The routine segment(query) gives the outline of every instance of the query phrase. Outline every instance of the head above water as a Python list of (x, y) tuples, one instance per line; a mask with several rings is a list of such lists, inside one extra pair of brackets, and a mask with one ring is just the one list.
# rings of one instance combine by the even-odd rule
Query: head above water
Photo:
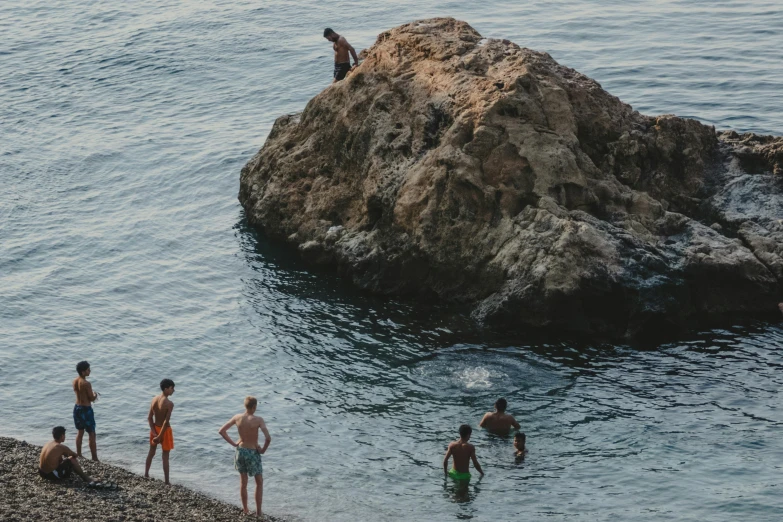
[(257, 400), (256, 398), (251, 396), (247, 396), (244, 401), (244, 405), (247, 411), (252, 413), (253, 412), (254, 412), (257, 406)]
[(88, 372), (90, 369), (90, 364), (86, 361), (82, 361), (78, 363), (77, 362), (76, 369), (78, 374), (83, 377), (85, 376), (85, 372)]
[(324, 38), (325, 38), (331, 42), (335, 42), (338, 38), (339, 40), (339, 36), (333, 29), (329, 28), (326, 28), (323, 34)]
[(160, 383), (160, 387), (164, 395), (170, 395), (174, 393), (175, 383), (170, 379), (163, 379)]
[(514, 437), (514, 444), (516, 445), (518, 444), (524, 447), (524, 446), (526, 442), (526, 434), (522, 432), (517, 432)]
[(464, 424), (459, 427), (459, 434), (461, 439), (467, 441), (470, 437), (472, 433), (472, 427), (466, 424)]
[(53, 428), (52, 432), (53, 440), (60, 442), (64, 441), (65, 437), (66, 429), (62, 426), (57, 426)]
[(505, 398), (500, 398), (495, 402), (494, 406), (497, 411), (501, 413), (505, 412), (505, 411), (507, 407), (507, 402)]

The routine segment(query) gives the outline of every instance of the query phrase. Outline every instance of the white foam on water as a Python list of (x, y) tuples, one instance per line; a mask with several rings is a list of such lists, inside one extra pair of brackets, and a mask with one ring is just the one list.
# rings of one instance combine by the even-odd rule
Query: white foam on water
[(467, 368), (455, 373), (455, 376), (459, 383), (460, 383), (469, 389), (487, 389), (493, 386), (491, 379), (494, 374), (484, 367), (479, 366), (474, 368)]

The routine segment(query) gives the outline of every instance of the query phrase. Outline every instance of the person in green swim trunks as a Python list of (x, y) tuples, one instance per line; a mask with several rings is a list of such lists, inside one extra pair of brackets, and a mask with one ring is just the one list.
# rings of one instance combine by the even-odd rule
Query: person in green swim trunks
[[(471, 459), (475, 468), (482, 477), (484, 474), (476, 456), (475, 447), (468, 442), (472, 433), (472, 429), (468, 424), (464, 424), (459, 427), (459, 439), (450, 443), (448, 447), (443, 461), (444, 473), (454, 479), (460, 481), (465, 481), (470, 479), (469, 466)], [(453, 466), (451, 470), (448, 469), (449, 457), (453, 457)]]
[[(247, 503), (248, 498), (247, 493), (248, 476), (255, 478), (256, 485), (255, 496), (257, 510), (256, 514), (259, 518), (262, 514), (263, 480), (261, 455), (265, 453), (271, 442), (271, 438), (262, 417), (254, 415), (257, 407), (257, 398), (247, 396), (244, 402), (246, 412), (234, 416), (219, 430), (219, 434), (230, 444), (236, 448), (234, 460), (235, 468), (240, 474), (240, 492), (244, 513), (249, 514)], [(232, 426), (236, 426), (239, 434), (239, 440), (235, 443), (227, 433)], [(259, 429), (265, 435), (265, 442), (262, 448), (258, 446), (258, 433)]]

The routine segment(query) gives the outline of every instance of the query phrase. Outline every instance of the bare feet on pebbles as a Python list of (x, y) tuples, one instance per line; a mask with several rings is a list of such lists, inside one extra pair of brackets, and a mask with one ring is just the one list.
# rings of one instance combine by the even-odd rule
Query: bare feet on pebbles
[[(94, 520), (122, 520), (126, 522), (139, 522), (154, 519), (175, 522), (235, 521), (243, 514), (240, 508), (177, 485), (161, 488), (161, 481), (144, 478), (118, 467), (88, 460), (83, 461), (84, 471), (102, 486), (89, 488), (76, 476), (62, 482), (52, 482), (42, 479), (37, 472), (40, 447), (12, 439), (0, 437), (0, 519), (4, 522), (19, 522), (33, 520), (62, 521), (79, 520), (88, 515)], [(277, 522), (282, 519), (261, 515), (260, 519)]]

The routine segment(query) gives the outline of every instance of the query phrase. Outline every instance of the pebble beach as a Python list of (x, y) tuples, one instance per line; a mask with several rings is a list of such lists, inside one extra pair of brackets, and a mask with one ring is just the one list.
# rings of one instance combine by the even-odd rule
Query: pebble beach
[[(205, 495), (178, 485), (166, 486), (161, 480), (147, 479), (121, 468), (104, 463), (81, 459), (80, 463), (87, 473), (97, 480), (117, 482), (119, 486), (116, 490), (88, 489), (75, 473), (67, 480), (60, 482), (51, 482), (38, 477), (37, 468), (41, 447), (11, 438), (0, 438), (0, 519), (6, 522), (35, 520), (58, 521), (72, 520), (133, 521), (235, 521), (239, 519), (256, 520), (255, 514), (245, 517), (239, 507), (213, 499)], [(286, 520), (265, 516), (259, 519), (272, 522)]]

